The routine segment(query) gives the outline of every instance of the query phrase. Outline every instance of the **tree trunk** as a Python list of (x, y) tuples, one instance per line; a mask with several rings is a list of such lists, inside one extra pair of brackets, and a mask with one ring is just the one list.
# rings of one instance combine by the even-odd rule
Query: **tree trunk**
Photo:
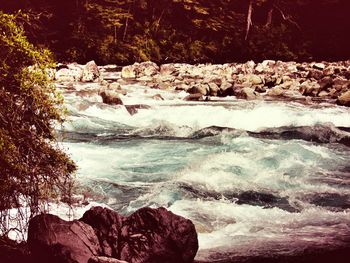
[(247, 16), (247, 22), (246, 31), (245, 40), (247, 40), (251, 25), (252, 25), (252, 20), (251, 16), (252, 18), (253, 6), (253, 0), (250, 0), (249, 2), (249, 6)]
[(271, 0), (268, 2), (268, 6), (269, 10), (267, 14), (267, 18), (266, 20), (265, 27), (269, 27), (272, 23), (272, 19), (273, 15), (274, 7), (276, 1), (275, 0)]

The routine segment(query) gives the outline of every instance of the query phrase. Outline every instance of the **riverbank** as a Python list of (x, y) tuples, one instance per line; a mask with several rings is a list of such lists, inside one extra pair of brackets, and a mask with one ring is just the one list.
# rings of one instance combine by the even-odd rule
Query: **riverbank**
[[(58, 82), (72, 87), (72, 83), (79, 82), (95, 82), (101, 84), (97, 92), (103, 96), (105, 102), (112, 104), (122, 104), (121, 96), (125, 96), (128, 92), (122, 87), (129, 84), (138, 84), (152, 89), (179, 92), (184, 91), (189, 95), (182, 98), (185, 100), (204, 101), (214, 100), (218, 98), (233, 96), (239, 99), (254, 100), (277, 100), (300, 101), (304, 103), (322, 102), (335, 103), (346, 106), (350, 106), (350, 61), (315, 63), (301, 63), (266, 60), (260, 63), (256, 63), (252, 61), (242, 64), (235, 63), (219, 65), (205, 64), (192, 65), (186, 64), (164, 64), (159, 66), (152, 62), (137, 63), (123, 67), (112, 65), (98, 67), (93, 61), (85, 65), (72, 64), (60, 65), (58, 69), (51, 72), (51, 76)], [(163, 99), (158, 94), (154, 99)]]

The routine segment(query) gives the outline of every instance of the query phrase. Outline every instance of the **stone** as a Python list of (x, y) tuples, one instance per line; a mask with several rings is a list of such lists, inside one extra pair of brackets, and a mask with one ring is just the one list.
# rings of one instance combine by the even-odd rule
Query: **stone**
[(46, 214), (42, 214), (30, 219), (28, 231), (28, 245), (31, 252), (36, 261), (42, 263), (46, 262), (55, 263), (87, 263), (91, 257), (99, 255), (101, 252), (101, 248), (97, 237), (92, 227), (80, 221), (65, 221), (54, 215)]
[(123, 226), (120, 235), (121, 240), (120, 247), (120, 259), (133, 263), (149, 262), (150, 263), (192, 263), (198, 249), (198, 241), (195, 227), (191, 221), (180, 216), (174, 214), (164, 208), (153, 209), (146, 207), (140, 209), (128, 217), (123, 220)]
[(154, 95), (150, 98), (157, 100), (164, 100), (164, 99), (160, 94), (156, 94)]
[(345, 92), (340, 95), (337, 100), (337, 104), (350, 107), (350, 90), (349, 90)]
[(253, 75), (248, 76), (248, 81), (253, 85), (258, 85), (263, 83), (263, 81), (260, 76), (252, 74)]
[(317, 96), (323, 98), (329, 97), (329, 93), (327, 91), (323, 90), (319, 92)]
[(309, 78), (313, 78), (317, 80), (321, 79), (323, 76), (323, 72), (321, 70), (315, 69), (310, 69), (307, 76)]
[(76, 64), (70, 64), (65, 67), (67, 68), (62, 68), (55, 72), (55, 79), (60, 82), (77, 82), (82, 80), (83, 76), (83, 69), (80, 65)]
[(255, 86), (255, 92), (261, 93), (265, 93), (266, 91), (266, 87), (262, 85), (257, 85), (259, 86)]
[(125, 109), (126, 108), (130, 115), (135, 115), (133, 114), (139, 113), (137, 112), (141, 109), (148, 109), (152, 108), (148, 105), (142, 104), (137, 104), (133, 105), (125, 105)]
[(176, 66), (175, 68), (174, 64), (164, 64), (160, 66), (160, 74), (163, 75), (174, 75), (177, 71)]
[(137, 75), (137, 73), (135, 69), (135, 63), (134, 65), (130, 65), (126, 66), (123, 67), (121, 73), (121, 77), (125, 79), (135, 79)]
[(94, 207), (84, 213), (83, 217), (79, 220), (91, 226), (94, 230), (99, 241), (102, 252), (101, 255), (111, 257), (117, 257), (118, 255), (119, 233), (122, 226), (123, 217), (117, 213), (109, 209), (100, 207)]
[(229, 82), (225, 81), (221, 83), (220, 89), (218, 93), (218, 96), (224, 97), (229, 96), (234, 96), (234, 91), (235, 87)]
[(98, 78), (100, 75), (100, 73), (98, 67), (95, 62), (96, 61), (90, 61), (84, 66), (83, 70), (82, 81), (85, 82), (91, 82)]
[(184, 100), (187, 101), (204, 101), (204, 97), (201, 93), (197, 93), (195, 94), (191, 94), (185, 97)]
[(103, 103), (111, 105), (123, 105), (123, 103), (119, 95), (116, 91), (104, 89), (105, 90), (100, 91), (99, 94), (102, 98)]
[(199, 84), (195, 85), (186, 91), (191, 94), (195, 94), (199, 93), (205, 96), (209, 93), (209, 86), (205, 84)]
[(235, 92), (235, 96), (239, 99), (254, 100), (260, 97), (260, 94), (256, 92), (251, 88), (247, 87), (240, 89), (236, 89)]
[(218, 96), (218, 94), (220, 90), (220, 89), (217, 84), (213, 83), (208, 83), (209, 89), (209, 95), (212, 96)]
[(145, 62), (143, 62), (139, 64), (139, 77), (145, 76), (150, 77), (155, 75), (159, 73), (159, 67), (156, 63), (149, 61)]
[(328, 88), (332, 87), (333, 83), (333, 79), (331, 77), (327, 76), (325, 77), (324, 77), (318, 81), (319, 86), (320, 84), (320, 89), (323, 90), (327, 89)]
[(315, 63), (315, 65), (314, 63), (312, 67), (319, 70), (324, 70), (326, 66), (324, 65), (326, 64), (320, 63)]
[(283, 96), (285, 92), (285, 91), (282, 87), (278, 86), (276, 86), (272, 88), (267, 91), (267, 95), (270, 96), (274, 96), (278, 97), (279, 96)]

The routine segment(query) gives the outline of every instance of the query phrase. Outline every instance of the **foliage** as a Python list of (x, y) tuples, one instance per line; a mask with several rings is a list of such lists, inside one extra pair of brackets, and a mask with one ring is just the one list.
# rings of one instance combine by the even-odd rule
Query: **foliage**
[(17, 24), (16, 20), (22, 20), (26, 17), (20, 14), (10, 15), (0, 12), (0, 134), (0, 232), (5, 233), (10, 230), (7, 219), (7, 210), (11, 208), (17, 208), (25, 204), (29, 206), (30, 217), (39, 212), (43, 204), (51, 198), (65, 197), (70, 195), (72, 181), (70, 176), (75, 169), (75, 165), (61, 149), (55, 144), (54, 124), (61, 122), (63, 113), (62, 98), (55, 90), (54, 86), (48, 79), (47, 69), (53, 65), (49, 50), (35, 48), (26, 38), (22, 27)]
[[(345, 59), (350, 57), (348, 46), (350, 42), (346, 36), (350, 26), (347, 18), (348, 0), (322, 0), (318, 1), (304, 0), (219, 0), (215, 1), (199, 0), (69, 0), (56, 1), (35, 0), (17, 0), (0, 2), (0, 9), (13, 12), (19, 9), (30, 10), (38, 19), (27, 27), (30, 39), (53, 50), (57, 59), (84, 62), (93, 59), (102, 64), (109, 63), (128, 64), (136, 61), (151, 60), (161, 63), (168, 62), (215, 62), (219, 63), (237, 61), (269, 59), (296, 60), (304, 60), (313, 55), (315, 59)], [(253, 4), (252, 23), (249, 33), (249, 37), (245, 40), (248, 7), (250, 2)]]

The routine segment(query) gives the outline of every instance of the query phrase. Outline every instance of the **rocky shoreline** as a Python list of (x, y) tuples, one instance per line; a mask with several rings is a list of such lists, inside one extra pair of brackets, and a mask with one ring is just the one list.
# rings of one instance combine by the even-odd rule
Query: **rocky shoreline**
[(164, 208), (142, 208), (127, 217), (122, 216), (110, 209), (99, 207), (93, 207), (84, 213), (83, 217), (78, 220), (66, 221), (54, 215), (48, 214), (41, 214), (31, 219), (29, 223), (27, 243), (18, 244), (9, 240), (0, 240), (0, 262), (43, 263), (140, 263), (192, 263), (198, 249), (198, 240), (194, 224), (189, 220), (174, 214)]
[[(128, 94), (125, 85), (132, 84), (137, 84), (154, 89), (178, 92), (184, 91), (188, 93), (184, 100), (204, 101), (213, 100), (217, 97), (223, 97), (234, 96), (239, 99), (254, 100), (276, 100), (301, 101), (305, 103), (320, 102), (335, 103), (345, 106), (350, 106), (350, 61), (317, 63), (315, 62), (307, 63), (287, 62), (267, 60), (260, 63), (249, 61), (243, 64), (234, 63), (218, 65), (208, 64), (191, 65), (187, 64), (164, 64), (159, 66), (152, 62), (135, 63), (131, 65), (122, 67), (114, 65), (98, 66), (92, 60), (85, 65), (74, 64), (60, 64), (57, 69), (50, 71), (50, 75), (56, 82), (70, 87), (77, 82), (98, 82), (100, 87), (96, 90), (90, 90), (91, 94), (95, 93), (100, 95), (106, 104), (124, 104), (120, 96)], [(153, 99), (162, 100), (161, 95), (156, 95)]]

